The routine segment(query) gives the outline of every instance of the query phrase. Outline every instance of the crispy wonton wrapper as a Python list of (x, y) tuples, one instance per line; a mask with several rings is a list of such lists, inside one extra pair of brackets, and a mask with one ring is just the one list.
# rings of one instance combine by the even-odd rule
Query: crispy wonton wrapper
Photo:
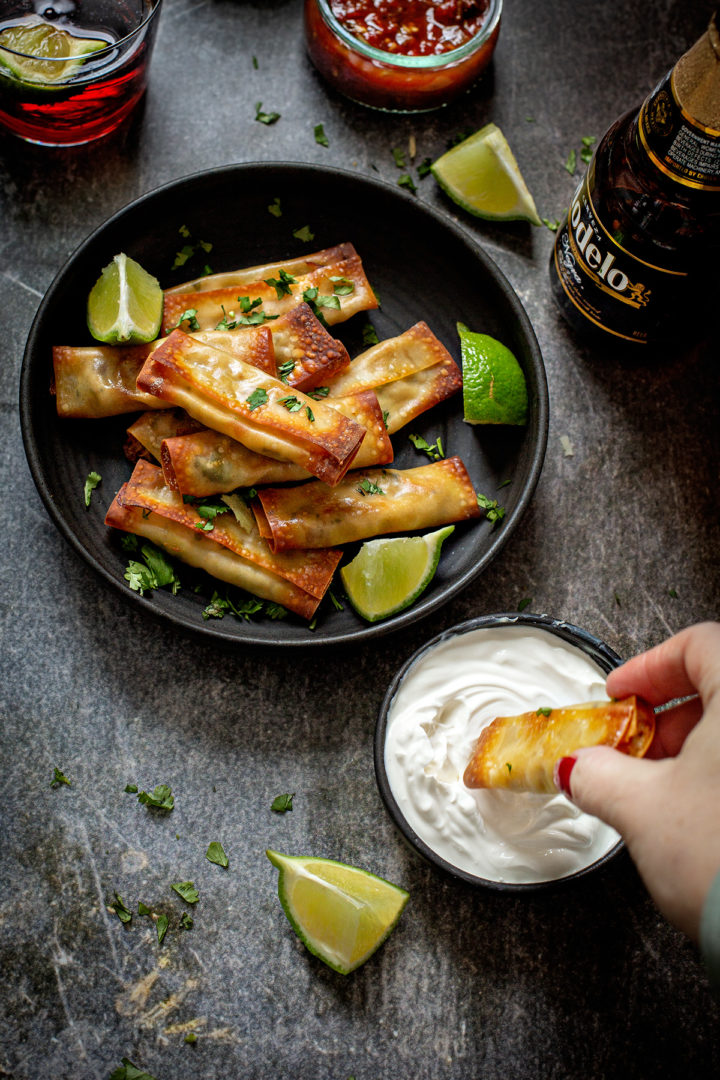
[(554, 771), (557, 761), (581, 748), (606, 745), (634, 757), (643, 757), (652, 742), (655, 729), (654, 709), (646, 702), (635, 695), (617, 701), (595, 702), (551, 709), (542, 708), (515, 716), (495, 718), (481, 733), (464, 774), (464, 784), (470, 788), (503, 788), (507, 790), (556, 794), (558, 789), (554, 781)]

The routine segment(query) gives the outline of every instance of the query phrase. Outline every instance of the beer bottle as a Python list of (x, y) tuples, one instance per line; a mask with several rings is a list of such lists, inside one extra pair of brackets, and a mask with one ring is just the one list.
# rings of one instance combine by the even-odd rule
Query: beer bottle
[(563, 314), (575, 328), (608, 342), (664, 343), (691, 335), (693, 325), (708, 324), (711, 318), (710, 283), (716, 277), (720, 246), (720, 35), (717, 27), (720, 11), (716, 10), (704, 35), (677, 63), (640, 107), (620, 118), (603, 137), (573, 198), (564, 224), (558, 229), (550, 269), (552, 292)]

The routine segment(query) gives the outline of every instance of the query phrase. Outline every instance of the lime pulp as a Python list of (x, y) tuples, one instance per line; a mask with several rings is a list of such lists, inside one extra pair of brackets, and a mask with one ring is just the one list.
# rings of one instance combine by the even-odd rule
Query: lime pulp
[(153, 341), (159, 334), (162, 320), (164, 293), (157, 280), (126, 254), (120, 252), (103, 270), (88, 296), (87, 315), (88, 328), (95, 339), (108, 344), (143, 343)]

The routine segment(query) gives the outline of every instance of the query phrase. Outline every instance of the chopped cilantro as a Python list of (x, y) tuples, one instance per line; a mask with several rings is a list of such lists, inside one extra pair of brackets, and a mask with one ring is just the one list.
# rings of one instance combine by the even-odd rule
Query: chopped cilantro
[(180, 582), (172, 565), (162, 551), (147, 540), (140, 547), (140, 553), (144, 561), (143, 563), (131, 559), (124, 576), (128, 582), (131, 589), (142, 593), (168, 585), (172, 586), (172, 594), (176, 595), (180, 587)]
[(279, 112), (266, 112), (262, 111), (262, 102), (257, 102), (256, 105), (255, 120), (266, 125), (271, 125), (281, 118)]
[(417, 174), (419, 179), (423, 179), (431, 173), (432, 158), (426, 157), (417, 167)]
[(331, 589), (328, 589), (327, 594), (333, 606), (336, 611), (344, 611), (344, 606), (337, 597), (336, 597)]
[(294, 793), (290, 794), (286, 793), (275, 797), (271, 805), (271, 810), (277, 813), (285, 813), (293, 810), (293, 803)]
[(292, 395), (279, 399), (278, 403), (282, 405), (290, 412), (294, 412), (299, 411), (302, 407), (302, 403), (295, 395)]
[(191, 915), (187, 912), (183, 912), (180, 919), (180, 924), (181, 928), (187, 930), (191, 929), (194, 925), (194, 921)]
[(369, 347), (379, 343), (379, 338), (374, 327), (370, 322), (366, 322), (363, 326), (362, 331), (363, 346)]
[(576, 169), (577, 155), (575, 149), (571, 149), (566, 160), (564, 167), (569, 174), (573, 175)]
[(678, 595), (677, 591), (673, 588), (669, 588), (668, 590), (668, 594), (670, 598), (677, 599)]
[(212, 863), (225, 868), (229, 867), (229, 861), (220, 842), (214, 841), (209, 844), (206, 854), (206, 859)]
[(169, 920), (167, 914), (159, 914), (157, 918), (156, 928), (158, 944), (161, 944), (167, 932)]
[(416, 449), (425, 452), (431, 460), (438, 461), (444, 458), (444, 452), (440, 436), (434, 444), (429, 444), (422, 436), (410, 434), (409, 439)]
[(138, 914), (144, 916), (150, 916), (152, 913), (150, 908), (141, 901), (138, 901)]
[(486, 516), (487, 520), (493, 523), (501, 522), (505, 515), (505, 508), (499, 505), (497, 500), (492, 500), (488, 497), (478, 492), (477, 497), (478, 504), (481, 508), (486, 510)]
[(199, 895), (194, 883), (190, 881), (174, 883), (170, 887), (189, 904), (198, 903)]
[(392, 153), (396, 167), (401, 169), (406, 167), (406, 160), (404, 151), (400, 148), (392, 148)]
[(340, 276), (331, 276), (329, 280), (333, 282), (333, 291), (337, 296), (349, 295), (355, 291), (355, 285), (350, 279)]
[[(175, 259), (172, 267), (172, 271), (178, 269), (185, 265), (199, 250), (209, 253), (213, 247), (212, 243), (202, 240), (195, 243), (187, 244), (182, 247), (180, 251), (176, 253)], [(189, 229), (186, 225), (181, 225), (178, 231), (181, 236), (185, 239), (191, 239), (191, 233)], [(204, 269), (206, 274), (212, 272), (208, 266)]]
[(512, 764), (508, 762), (506, 765), (509, 774), (511, 773), (512, 769)]
[(308, 225), (306, 225), (294, 230), (292, 234), (295, 238), (305, 242), (309, 242), (314, 240), (314, 234)]
[(157, 809), (165, 811), (171, 811), (174, 806), (174, 798), (168, 785), (164, 784), (160, 784), (155, 787), (152, 793), (141, 791), (137, 794), (138, 801), (142, 804)]
[(539, 707), (536, 711), (536, 715), (539, 716), (549, 717), (552, 711), (552, 707)]
[(121, 1065), (110, 1074), (109, 1080), (155, 1080), (155, 1077), (143, 1070), (138, 1068), (128, 1058), (124, 1057), (121, 1060)]
[(270, 214), (275, 217), (278, 218), (282, 216), (281, 202), (279, 197), (275, 197), (272, 203), (268, 205), (267, 209)]
[(581, 159), (584, 164), (589, 164), (592, 159), (593, 154), (592, 145), (596, 142), (596, 138), (592, 136), (585, 136), (581, 138), (582, 148), (580, 154)]
[(269, 601), (265, 603), (264, 612), (270, 619), (277, 620), (285, 618), (289, 612), (281, 604)]
[(314, 137), (316, 143), (324, 147), (329, 147), (329, 142), (324, 130), (323, 124), (322, 123), (314, 125)]
[(252, 65), (255, 70), (258, 70), (259, 65), (258, 62), (257, 58), (254, 54), (252, 57)]
[(325, 386), (321, 386), (310, 389), (305, 392), (307, 396), (315, 400), (320, 400), (327, 397), (329, 394), (329, 387)]
[(312, 410), (309, 406), (306, 406), (306, 414), (309, 422), (313, 423), (315, 422), (315, 418), (314, 414)]
[(125, 793), (138, 793), (138, 786), (135, 784), (128, 783), (124, 789)]
[(49, 786), (54, 788), (63, 785), (72, 786), (70, 779), (58, 768), (54, 766), (53, 773), (53, 778), (51, 781)]
[(114, 893), (115, 899), (111, 907), (112, 909), (123, 924), (130, 924), (132, 917), (132, 913), (130, 912), (117, 892)]
[(246, 403), (250, 406), (250, 412), (267, 403), (268, 399), (268, 395), (265, 389), (261, 388), (256, 388), (246, 400)]
[(290, 295), (292, 290), (290, 286), (296, 282), (296, 278), (291, 275), (281, 268), (279, 272), (279, 278), (274, 278), (264, 279), (265, 283), (272, 287), (276, 290), (277, 299), (281, 299), (284, 295)]
[(466, 129), (457, 133), (448, 140), (447, 145), (447, 149), (450, 149), (469, 138), (475, 132), (470, 129)]
[(358, 484), (357, 491), (364, 496), (368, 495), (385, 494), (385, 493), (377, 484), (366, 478)]
[(403, 174), (397, 180), (398, 185), (408, 190), (413, 194), (417, 194), (417, 188), (410, 174)]
[(176, 323), (171, 329), (180, 328), (184, 322), (188, 322), (188, 328), (191, 332), (200, 330), (200, 324), (197, 318), (197, 308), (187, 308), (182, 314)]
[(208, 532), (213, 530), (214, 526), (214, 521), (217, 516), (229, 512), (229, 508), (226, 504), (213, 501), (200, 497), (183, 495), (183, 503), (188, 503), (194, 506), (198, 514), (203, 520), (195, 524), (195, 528)]
[(197, 1034), (194, 1032), (187, 1032), (184, 1037), (184, 1042), (188, 1044), (193, 1044), (197, 1043)]
[(92, 493), (101, 481), (101, 476), (95, 471), (90, 471), (86, 479), (84, 487), (84, 499), (86, 508), (90, 507)]
[(278, 377), (282, 382), (287, 383), (289, 377), (294, 370), (296, 363), (294, 360), (287, 360), (278, 366)]
[(519, 602), (517, 608), (518, 612), (522, 612), (532, 602), (532, 598), (526, 597)]

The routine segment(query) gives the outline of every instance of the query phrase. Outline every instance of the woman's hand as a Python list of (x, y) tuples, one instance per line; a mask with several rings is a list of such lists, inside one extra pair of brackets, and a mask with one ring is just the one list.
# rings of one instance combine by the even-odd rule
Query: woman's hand
[(687, 629), (647, 652), (635, 657), (607, 676), (607, 693), (614, 698), (638, 693), (656, 707), (681, 698), (690, 698), (656, 715), (656, 734), (646, 760), (633, 759), (605, 746), (580, 750), (559, 769), (569, 795), (580, 808), (604, 820), (622, 835), (646, 885), (664, 915), (696, 940), (703, 904), (713, 878), (720, 870), (720, 623), (703, 623)]

